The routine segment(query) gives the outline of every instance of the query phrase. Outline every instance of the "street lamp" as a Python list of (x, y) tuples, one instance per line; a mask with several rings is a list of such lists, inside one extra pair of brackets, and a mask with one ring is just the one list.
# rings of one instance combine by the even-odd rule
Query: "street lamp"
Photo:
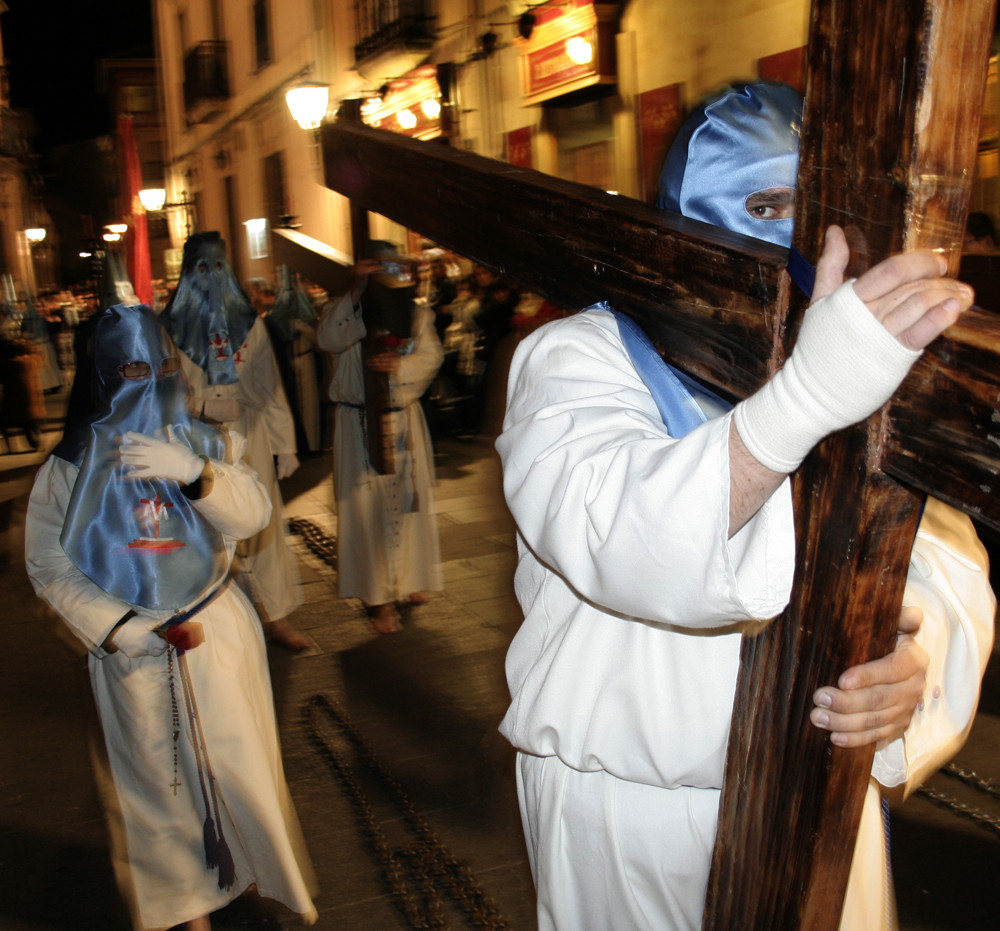
[(285, 95), (286, 103), (292, 116), (301, 128), (305, 130), (318, 130), (326, 116), (329, 103), (329, 89), (327, 85), (314, 82), (305, 82), (290, 88)]
[(162, 188), (141, 189), (138, 194), (139, 199), (144, 209), (149, 212), (156, 212), (164, 208), (166, 200), (166, 191)]
[(29, 266), (27, 273), (30, 277), (32, 292), (36, 289), (38, 273), (36, 266), (37, 259), (36, 252), (36, 248), (45, 240), (47, 233), (46, 229), (41, 227), (25, 228), (24, 235), (28, 245), (27, 249)]
[(124, 223), (113, 223), (104, 225), (104, 231), (102, 234), (103, 241), (107, 243), (116, 243), (121, 241), (128, 229), (128, 225)]
[(195, 202), (187, 200), (187, 191), (181, 191), (180, 195), (181, 199), (177, 202), (166, 202), (166, 190), (161, 188), (140, 189), (138, 196), (143, 208), (148, 212), (156, 212), (178, 208), (184, 208), (185, 232), (185, 238), (190, 237), (192, 230), (191, 215), (189, 208), (195, 206)]
[(329, 104), (329, 86), (315, 82), (303, 82), (289, 89), (285, 95), (286, 103), (293, 118), (302, 129), (312, 133), (312, 149), (315, 166), (320, 166), (320, 128), (326, 116)]

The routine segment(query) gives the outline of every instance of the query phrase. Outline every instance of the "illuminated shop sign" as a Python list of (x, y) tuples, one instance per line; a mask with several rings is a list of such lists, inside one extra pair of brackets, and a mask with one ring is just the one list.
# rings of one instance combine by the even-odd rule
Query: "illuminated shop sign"
[(435, 138), (441, 131), (441, 110), (440, 91), (436, 78), (436, 68), (432, 65), (418, 68), (402, 78), (393, 80), (387, 84), (382, 95), (369, 98), (362, 106), (362, 118), (365, 124), (421, 139)]
[(562, 9), (552, 10), (550, 16), (538, 23), (530, 38), (522, 44), (521, 65), (523, 103), (527, 105), (539, 103), (594, 85), (617, 83), (614, 41), (619, 11), (618, 3), (579, 3), (567, 13)]

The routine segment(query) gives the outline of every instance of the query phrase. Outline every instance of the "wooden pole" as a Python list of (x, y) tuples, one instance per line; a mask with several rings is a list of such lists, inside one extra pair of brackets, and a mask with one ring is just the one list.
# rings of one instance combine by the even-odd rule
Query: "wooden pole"
[[(369, 462), (376, 473), (383, 475), (395, 473), (390, 407), (391, 403), (389, 377), (387, 373), (374, 371), (367, 364), (369, 358), (380, 351), (378, 335), (368, 323), (366, 336), (362, 343), (362, 358), (365, 400), (365, 432)], [(355, 263), (369, 255), (370, 233), (368, 211), (360, 200), (351, 199), (349, 206), (353, 252)], [(361, 125), (361, 99), (347, 99), (342, 104), (337, 118), (354, 125)], [(332, 186), (328, 178), (327, 185)]]
[[(836, 930), (874, 749), (839, 750), (808, 721), (812, 693), (851, 666), (891, 652), (922, 497), (894, 481), (880, 468), (894, 408), (890, 405), (867, 423), (828, 438), (809, 458), (794, 479), (798, 549), (794, 592), (787, 612), (758, 636), (744, 638), (713, 868), (703, 927), (717, 931), (745, 928)], [(813, 0), (795, 239), (798, 249), (815, 261), (826, 229), (834, 221), (845, 227), (852, 250), (850, 273), (856, 275), (895, 250), (941, 248), (956, 271), (964, 230), (993, 21), (993, 4), (967, 0), (885, 0), (877, 5), (861, 0)], [(790, 346), (805, 300), (797, 300), (788, 329)]]

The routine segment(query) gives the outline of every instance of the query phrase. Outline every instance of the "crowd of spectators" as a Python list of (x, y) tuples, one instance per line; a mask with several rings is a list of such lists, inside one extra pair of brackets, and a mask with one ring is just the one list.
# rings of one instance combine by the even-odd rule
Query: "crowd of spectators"
[(74, 336), (80, 321), (93, 312), (94, 302), (90, 295), (68, 291), (47, 291), (35, 296), (17, 290), (10, 276), (4, 276), (0, 309), (0, 431), (4, 438), (3, 453), (24, 452), (22, 441), (32, 450), (40, 449), (43, 424), (46, 414), (44, 397), (71, 383), (75, 366), (73, 346)]
[(566, 311), (535, 293), (522, 290), (512, 281), (484, 264), (475, 264), (453, 253), (432, 247), (424, 250), (421, 259), (421, 297), (435, 313), (436, 326), (444, 351), (444, 361), (438, 378), (424, 399), (432, 432), (494, 439), (499, 433), (503, 410), (507, 373), (513, 351), (521, 337), (545, 321), (564, 315)]

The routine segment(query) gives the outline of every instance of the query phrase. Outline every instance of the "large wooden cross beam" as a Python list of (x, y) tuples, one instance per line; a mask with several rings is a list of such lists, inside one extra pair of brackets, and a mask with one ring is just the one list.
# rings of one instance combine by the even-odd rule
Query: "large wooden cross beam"
[[(794, 479), (798, 549), (794, 593), (786, 613), (758, 636), (745, 638), (705, 923), (709, 929), (836, 929), (872, 751), (835, 749), (808, 721), (812, 692), (854, 663), (887, 653), (892, 642), (921, 495), (931, 493), (999, 529), (1000, 318), (974, 309), (927, 350), (890, 404), (866, 423), (828, 438), (808, 459)], [(669, 360), (740, 399), (753, 391), (782, 363), (793, 342), (804, 306), (784, 271), (785, 250), (651, 210), (642, 204), (439, 145), (339, 122), (322, 130), (326, 184), (365, 209), (378, 212), (571, 308), (605, 299), (634, 315), (657, 340)], [(854, 274), (900, 248), (941, 248), (956, 271), (964, 230), (994, 12), (994, 0), (813, 0), (795, 239), (799, 250), (815, 261), (826, 225), (835, 221), (848, 230)]]

